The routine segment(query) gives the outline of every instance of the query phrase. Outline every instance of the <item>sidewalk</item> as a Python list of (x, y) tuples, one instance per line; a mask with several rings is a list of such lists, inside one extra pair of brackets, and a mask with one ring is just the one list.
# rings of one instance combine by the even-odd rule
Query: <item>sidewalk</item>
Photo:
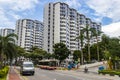
[(15, 70), (14, 67), (10, 67), (10, 69), (8, 75), (8, 79), (6, 80), (22, 80), (19, 75)]

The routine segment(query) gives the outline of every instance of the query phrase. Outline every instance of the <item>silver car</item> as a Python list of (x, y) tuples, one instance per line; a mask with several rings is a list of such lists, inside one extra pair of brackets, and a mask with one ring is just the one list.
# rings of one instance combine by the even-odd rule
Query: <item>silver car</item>
[(35, 72), (34, 65), (32, 62), (27, 61), (26, 63), (26, 61), (22, 63), (20, 71), (21, 74), (29, 74), (34, 75)]

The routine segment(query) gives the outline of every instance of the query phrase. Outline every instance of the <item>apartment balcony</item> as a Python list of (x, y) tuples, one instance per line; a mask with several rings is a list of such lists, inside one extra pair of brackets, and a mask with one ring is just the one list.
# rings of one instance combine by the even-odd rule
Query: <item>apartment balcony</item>
[(60, 27), (60, 30), (66, 30), (66, 27)]
[(66, 30), (61, 30), (60, 33), (66, 34), (67, 33)]
[(76, 41), (72, 40), (70, 40), (70, 45), (75, 45), (76, 43)]
[(66, 38), (63, 38), (59, 40), (62, 42), (66, 42)]
[(72, 34), (77, 34), (76, 30), (73, 30), (69, 33)]
[(70, 46), (71, 51), (72, 50), (76, 50), (76, 46)]
[(70, 23), (76, 24), (76, 21), (74, 20), (70, 20)]
[(70, 27), (70, 31), (73, 32), (71, 31), (76, 31), (78, 30), (74, 27)]
[(67, 21), (66, 18), (62, 18), (64, 19), (61, 19), (61, 21), (66, 22)]
[(75, 39), (77, 38), (75, 37), (71, 37), (70, 35), (70, 39), (72, 40), (69, 41), (77, 41)]
[(74, 26), (72, 27), (77, 27), (77, 24), (70, 24), (70, 27)]
[(70, 50), (74, 51), (78, 49), (76, 48), (70, 48)]
[(60, 23), (61, 25), (65, 25), (66, 27), (66, 22), (64, 23)]

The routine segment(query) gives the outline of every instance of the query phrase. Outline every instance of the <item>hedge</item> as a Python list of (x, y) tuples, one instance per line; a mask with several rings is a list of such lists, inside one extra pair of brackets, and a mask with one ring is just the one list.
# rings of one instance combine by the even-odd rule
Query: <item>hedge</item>
[(0, 78), (2, 78), (6, 76), (9, 70), (9, 67), (8, 66), (4, 67), (4, 68), (0, 70)]
[(120, 76), (120, 71), (116, 70), (118, 71), (114, 70), (99, 70), (98, 73), (101, 74), (105, 74), (116, 75)]

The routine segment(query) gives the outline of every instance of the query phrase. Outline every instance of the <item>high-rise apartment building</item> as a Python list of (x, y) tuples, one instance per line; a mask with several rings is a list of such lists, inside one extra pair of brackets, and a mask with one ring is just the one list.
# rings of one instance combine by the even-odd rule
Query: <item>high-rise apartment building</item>
[(43, 44), (43, 23), (37, 20), (25, 19), (21, 19), (17, 21), (16, 24), (15, 32), (18, 36), (18, 40), (16, 42), (17, 45), (23, 47), (21, 48), (25, 48), (25, 50), (31, 50), (29, 49), (33, 46), (37, 46), (38, 48), (42, 48)]
[(57, 43), (62, 42), (65, 44), (66, 44), (67, 48), (71, 50), (72, 51), (76, 50), (80, 50), (81, 49), (80, 46), (80, 42), (79, 40), (75, 40), (79, 35), (80, 34), (80, 30), (86, 27), (86, 25), (89, 25), (89, 27), (95, 27), (97, 31), (99, 29), (101, 29), (101, 24), (100, 24), (93, 22), (92, 21), (92, 20), (88, 18), (84, 15), (77, 12), (78, 11), (74, 9), (69, 7), (69, 5), (65, 3), (59, 2), (56, 3), (50, 3), (45, 5), (44, 10), (44, 41), (43, 39), (44, 43), (43, 49), (47, 51), (48, 52), (52, 53), (53, 51), (53, 45)]
[(14, 33), (14, 29), (6, 28), (2, 29), (0, 29), (0, 35), (3, 36), (7, 36), (9, 34)]

